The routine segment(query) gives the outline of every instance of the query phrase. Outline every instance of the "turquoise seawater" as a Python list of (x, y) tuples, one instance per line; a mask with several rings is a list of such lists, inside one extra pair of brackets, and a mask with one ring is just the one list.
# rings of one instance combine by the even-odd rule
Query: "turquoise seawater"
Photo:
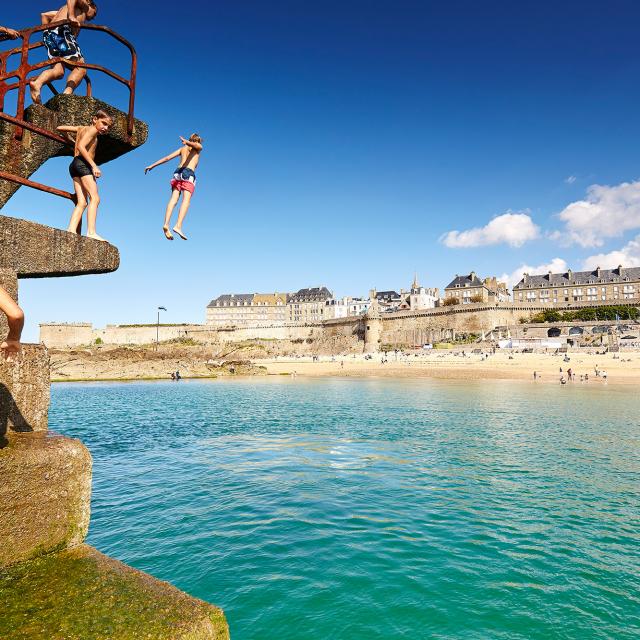
[(488, 381), (301, 379), (275, 378), (262, 380), (53, 385), (51, 428), (83, 440), (94, 458), (92, 521), (88, 542), (105, 552), (224, 608), (235, 640), (365, 640), (405, 638), (534, 639), (640, 638), (640, 396), (635, 388), (594, 385), (542, 385)]

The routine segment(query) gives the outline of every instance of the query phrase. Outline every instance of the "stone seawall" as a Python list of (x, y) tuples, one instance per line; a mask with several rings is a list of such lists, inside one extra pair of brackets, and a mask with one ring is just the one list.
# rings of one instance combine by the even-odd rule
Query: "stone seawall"
[(250, 340), (296, 340), (317, 339), (326, 336), (342, 336), (353, 335), (353, 324), (325, 326), (321, 324), (303, 326), (287, 324), (273, 326), (221, 329), (214, 329), (205, 325), (186, 325), (160, 326), (156, 329), (156, 325), (132, 326), (108, 325), (104, 328), (96, 329), (89, 323), (48, 323), (40, 325), (40, 341), (50, 348), (70, 348), (102, 343), (106, 345), (146, 345), (154, 343), (157, 335), (160, 342), (175, 340), (191, 340), (204, 344), (232, 343)]
[[(403, 311), (381, 315), (372, 323), (364, 317), (334, 319), (315, 324), (299, 325), (288, 323), (271, 326), (220, 329), (204, 325), (190, 324), (159, 327), (158, 334), (160, 342), (189, 339), (202, 344), (216, 344), (241, 342), (249, 340), (312, 341), (317, 344), (331, 344), (333, 340), (349, 345), (350, 350), (363, 348), (368, 325), (371, 332), (374, 323), (377, 334), (375, 342), (378, 346), (384, 345), (411, 346), (454, 339), (460, 335), (474, 334), (480, 336), (501, 328), (517, 329), (523, 320), (529, 320), (532, 315), (549, 308), (541, 305), (520, 305), (506, 303), (495, 306), (490, 306), (479, 304), (454, 307), (443, 307), (420, 311)], [(70, 348), (95, 344), (98, 339), (105, 345), (146, 345), (156, 342), (156, 325), (133, 326), (111, 325), (101, 329), (94, 329), (89, 323), (50, 323), (40, 325), (40, 339), (48, 348)], [(576, 306), (566, 308), (575, 310)]]

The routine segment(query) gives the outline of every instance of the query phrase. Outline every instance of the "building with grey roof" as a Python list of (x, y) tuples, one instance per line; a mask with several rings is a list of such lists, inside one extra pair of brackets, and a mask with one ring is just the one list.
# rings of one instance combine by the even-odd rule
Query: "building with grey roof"
[(499, 302), (509, 302), (509, 293), (506, 284), (497, 280), (495, 277), (489, 277), (481, 280), (474, 271), (467, 275), (456, 275), (454, 279), (445, 287), (445, 303), (450, 304), (458, 304), (481, 303), (489, 304)]
[(535, 303), (563, 306), (574, 303), (597, 302), (610, 302), (614, 303), (627, 300), (634, 300), (640, 298), (640, 267), (624, 267), (620, 265), (614, 269), (602, 269), (598, 266), (595, 270), (574, 272), (570, 269), (564, 273), (549, 273), (542, 275), (532, 275), (525, 273), (520, 281), (513, 288), (514, 302)]
[(289, 293), (275, 293), (263, 294), (258, 293), (250, 294), (223, 294), (210, 302), (206, 310), (206, 325), (218, 327), (244, 327), (269, 326), (286, 322), (288, 318), (287, 305)]
[(333, 294), (324, 286), (320, 286), (301, 289), (290, 295), (288, 303), (289, 313), (289, 320), (299, 324), (303, 324), (319, 322), (327, 319), (333, 316), (332, 310), (328, 308), (333, 300)]

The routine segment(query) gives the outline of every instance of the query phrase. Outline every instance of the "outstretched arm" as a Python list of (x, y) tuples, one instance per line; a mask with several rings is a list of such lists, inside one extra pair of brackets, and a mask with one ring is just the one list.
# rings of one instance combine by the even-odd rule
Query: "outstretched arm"
[(199, 151), (203, 150), (202, 149), (202, 144), (188, 140), (180, 136), (180, 139), (184, 145), (188, 146), (193, 149)]
[(177, 157), (180, 155), (181, 149), (179, 149), (159, 160), (152, 164), (146, 167), (144, 171), (145, 174), (150, 171), (157, 166), (165, 163), (172, 159)]
[(81, 127), (75, 126), (68, 126), (59, 126), (55, 129), (62, 133), (64, 138), (70, 142), (75, 144), (76, 138), (73, 134), (77, 135), (78, 129)]
[(5, 36), (10, 39), (14, 39), (18, 38), (20, 34), (16, 31), (12, 29), (6, 27), (0, 26), (0, 36)]
[(10, 360), (20, 351), (20, 340), (24, 322), (24, 314), (20, 308), (3, 288), (0, 286), (0, 310), (6, 314), (9, 327), (9, 332), (6, 338), (0, 345), (0, 352)]

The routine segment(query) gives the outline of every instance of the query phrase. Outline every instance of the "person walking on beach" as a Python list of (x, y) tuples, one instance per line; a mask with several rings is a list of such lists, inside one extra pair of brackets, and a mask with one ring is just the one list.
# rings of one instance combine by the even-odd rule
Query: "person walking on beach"
[[(56, 128), (70, 140), (74, 141), (74, 157), (69, 167), (69, 172), (71, 176), (77, 200), (77, 204), (73, 210), (67, 231), (71, 233), (79, 233), (83, 213), (87, 208), (87, 237), (97, 240), (104, 241), (96, 232), (97, 209), (100, 202), (96, 180), (101, 176), (101, 170), (95, 162), (95, 158), (98, 136), (106, 134), (113, 123), (112, 117), (105, 110), (98, 110), (94, 115), (90, 126), (60, 126)], [(71, 135), (75, 134), (75, 141)]]
[(165, 237), (169, 240), (173, 240), (173, 236), (169, 230), (170, 220), (174, 209), (182, 193), (182, 202), (179, 210), (177, 222), (172, 230), (184, 240), (188, 240), (182, 230), (182, 225), (189, 208), (191, 199), (195, 190), (196, 182), (195, 170), (198, 165), (203, 147), (201, 137), (194, 132), (188, 140), (180, 136), (182, 144), (180, 148), (145, 168), (145, 175), (154, 168), (175, 158), (180, 157), (179, 166), (175, 171), (170, 182), (172, 193), (166, 208), (163, 230)]
[[(79, 62), (84, 64), (84, 58), (77, 41), (80, 27), (84, 22), (93, 20), (97, 14), (97, 5), (91, 0), (67, 0), (66, 4), (56, 11), (50, 11), (41, 14), (41, 23), (45, 25), (65, 20), (70, 22), (42, 32), (42, 37), (49, 59), (61, 58), (69, 63)], [(59, 62), (49, 69), (44, 70), (39, 76), (29, 81), (31, 97), (34, 103), (41, 104), (41, 89), (46, 84), (64, 77), (66, 67), (71, 70), (63, 94), (72, 94), (86, 74), (86, 69), (63, 62)]]
[(537, 373), (535, 370), (533, 373), (533, 378), (535, 382), (537, 379)]
[(24, 324), (24, 313), (4, 288), (0, 287), (0, 310), (6, 315), (9, 328), (8, 334), (0, 344), (0, 352), (8, 361), (12, 361), (19, 353), (21, 347), (20, 342), (22, 331)]

